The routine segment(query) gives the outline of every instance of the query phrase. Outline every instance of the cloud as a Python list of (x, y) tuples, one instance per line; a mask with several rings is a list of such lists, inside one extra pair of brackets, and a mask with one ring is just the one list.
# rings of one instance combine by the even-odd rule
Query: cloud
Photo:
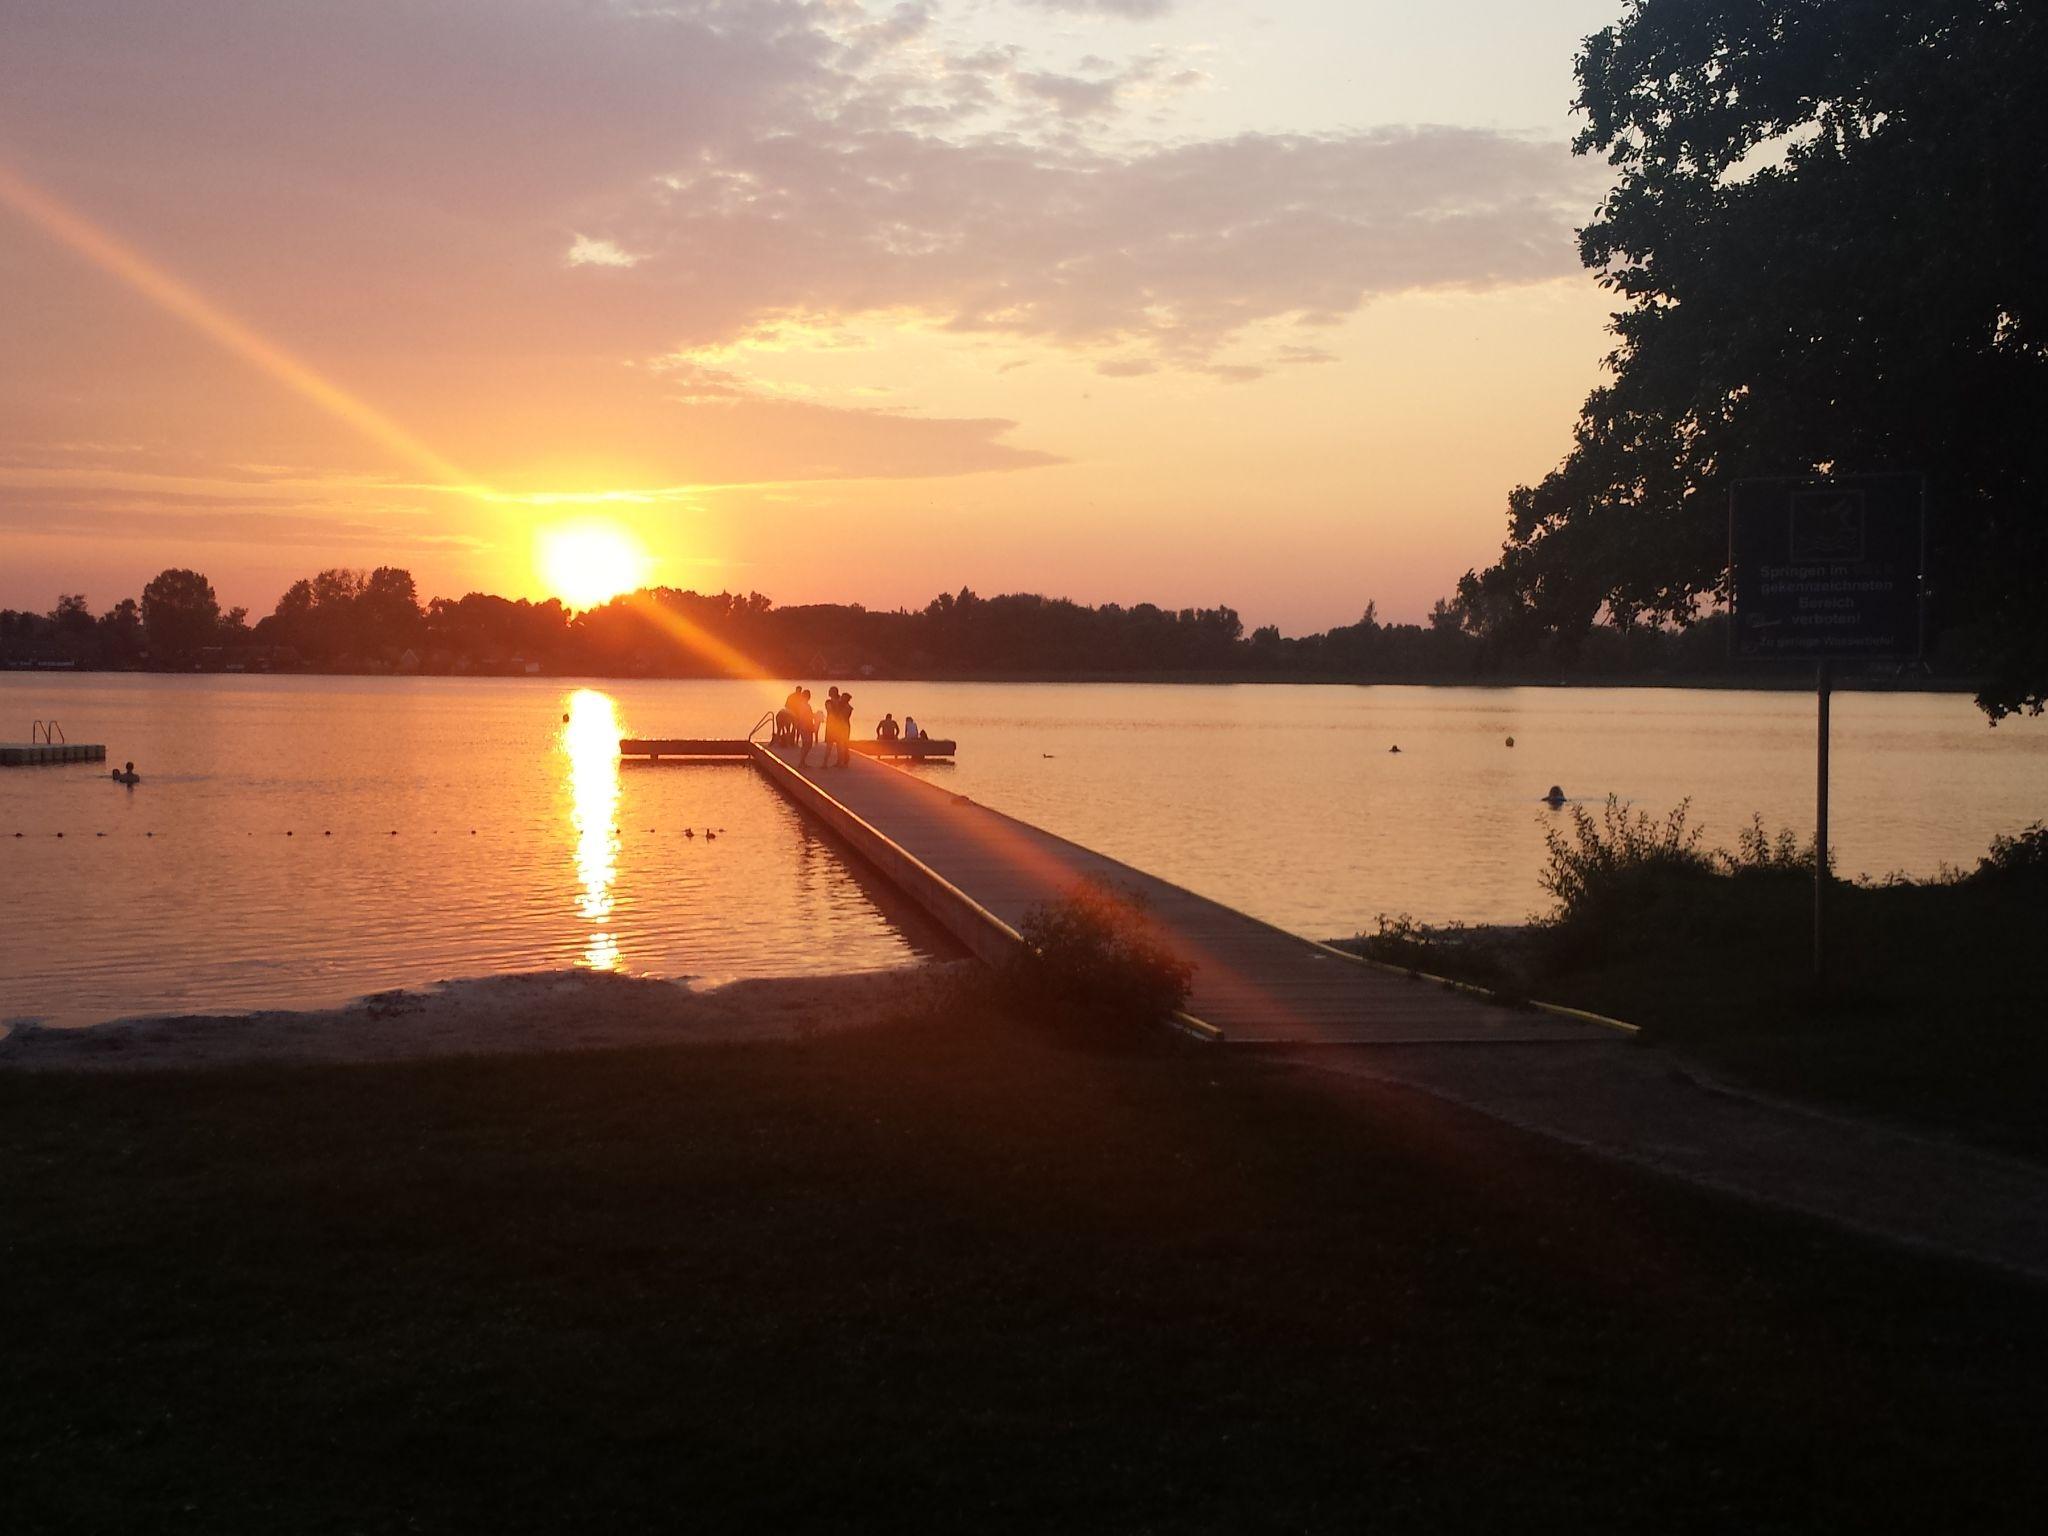
[(1062, 114), (1072, 117), (1094, 117), (1106, 115), (1115, 108), (1121, 81), (1117, 78), (1094, 79), (1048, 72), (1022, 72), (1013, 77), (1016, 85), (1024, 94), (1049, 102)]
[(1558, 144), (1473, 128), (1395, 128), (1331, 135), (1245, 134), (1229, 139), (1134, 151), (1043, 144), (1005, 134), (958, 141), (899, 131), (840, 133), (823, 123), (811, 138), (732, 146), (705, 155), (662, 196), (619, 215), (618, 239), (635, 248), (659, 248), (658, 265), (698, 296), (701, 343), (778, 312), (919, 311), (951, 330), (1033, 339), (1078, 349), (1141, 348), (1158, 360), (1199, 366), (1248, 326), (1275, 318), (1333, 324), (1374, 297), (1422, 288), (1480, 288), (1544, 280), (1577, 270), (1572, 231), (1593, 196), (1587, 169)]
[(1101, 361), (1096, 364), (1095, 370), (1099, 375), (1116, 378), (1139, 377), (1158, 372), (1159, 365), (1150, 359), (1134, 358), (1130, 359), (1110, 359)]
[(563, 260), (570, 266), (594, 265), (603, 267), (628, 268), (638, 264), (644, 257), (626, 251), (610, 240), (596, 239), (577, 233)]
[(1175, 0), (1023, 0), (1026, 4), (1044, 10), (1074, 13), (1088, 13), (1130, 19), (1148, 19), (1166, 14), (1173, 6)]
[(353, 512), (284, 511), (229, 502), (200, 507), (159, 509), (149, 496), (114, 492), (63, 493), (46, 489), (17, 496), (11, 492), (0, 508), (0, 529), (21, 537), (60, 531), (66, 537), (118, 542), (172, 542), (178, 544), (246, 544), (374, 551), (398, 556), (406, 553), (472, 549), (480, 542), (476, 537), (422, 526), (417, 518), (370, 519)]
[[(1556, 142), (1479, 129), (1399, 126), (1319, 134), (1258, 133), (1155, 144), (1134, 138), (1139, 99), (1198, 79), (1164, 51), (1044, 70), (1014, 46), (947, 54), (926, 4), (876, 11), (813, 0), (355, 0), (343, 7), (264, 0), (73, 0), (36, 9), (0, 54), (0, 141), (20, 167), (267, 335), (415, 429), (450, 457), (542, 483), (559, 462), (628, 467), (651, 483), (824, 474), (959, 474), (1045, 463), (1004, 420), (888, 412), (793, 397), (706, 355), (798, 321), (807, 342), (864, 319), (1070, 351), (1112, 377), (1171, 367), (1240, 380), (1257, 368), (1217, 359), (1261, 324), (1330, 325), (1389, 293), (1534, 282), (1578, 271), (1573, 231), (1597, 198), (1599, 173)], [(0, 212), (0, 255), (11, 289), (0, 315), (0, 443), (127, 437), (192, 445), (213, 463), (318, 461), (326, 474), (387, 472), (377, 449), (308, 425), (307, 411)], [(1139, 18), (1166, 10), (1158, 0), (1036, 0), (1040, 7)], [(647, 365), (679, 354), (696, 359), (689, 374)], [(775, 475), (775, 432), (793, 470)]]

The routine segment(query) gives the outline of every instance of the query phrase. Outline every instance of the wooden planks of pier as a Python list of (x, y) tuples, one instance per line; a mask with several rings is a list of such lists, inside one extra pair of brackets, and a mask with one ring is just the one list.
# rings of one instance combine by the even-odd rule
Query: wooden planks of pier
[(858, 760), (843, 768), (796, 767), (790, 750), (753, 744), (748, 751), (763, 773), (805, 812), (829, 827), (980, 957), (998, 962), (1012, 951), (1027, 911), (1088, 877), (1109, 880), (1140, 893), (1168, 946), (1196, 967), (1188, 1010), (1193, 1026), (1231, 1042), (1355, 1044), (1561, 1042), (1614, 1038), (1611, 1031), (1594, 1023), (1509, 1007), (1427, 980), (1364, 964), (997, 811), (896, 767)]

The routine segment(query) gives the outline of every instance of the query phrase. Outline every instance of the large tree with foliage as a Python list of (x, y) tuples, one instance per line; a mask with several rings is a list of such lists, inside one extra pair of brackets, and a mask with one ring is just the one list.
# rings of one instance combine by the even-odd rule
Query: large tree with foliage
[(1618, 182), (1581, 237), (1582, 258), (1622, 300), (1608, 382), (1587, 397), (1568, 458), (1539, 484), (1514, 491), (1501, 563), (1460, 583), (1464, 611), (1511, 644), (1547, 633), (1571, 640), (1600, 618), (1689, 621), (1725, 589), (1727, 488), (1741, 476), (1894, 470), (1926, 473), (1931, 490), (1930, 565), (1934, 625), (1989, 680), (1979, 700), (1994, 716), (2048, 699), (2048, 202), (2038, 183), (2048, 156), (2048, 23), (2030, 0), (1633, 0), (1622, 22), (1587, 39), (1577, 64), (1582, 153), (1605, 152)]
[(165, 569), (144, 588), (139, 613), (153, 654), (159, 659), (174, 662), (188, 659), (201, 647), (217, 643), (220, 612), (214, 590), (204, 575), (188, 569)]

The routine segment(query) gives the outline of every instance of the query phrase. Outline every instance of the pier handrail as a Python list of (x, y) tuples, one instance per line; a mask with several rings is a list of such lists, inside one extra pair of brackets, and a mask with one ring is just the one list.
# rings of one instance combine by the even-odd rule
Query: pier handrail
[(31, 741), (51, 745), (68, 741), (55, 718), (47, 721), (39, 720), (33, 722)]
[(755, 722), (746, 735), (745, 740), (751, 742), (764, 725), (772, 725), (777, 710), (768, 710)]

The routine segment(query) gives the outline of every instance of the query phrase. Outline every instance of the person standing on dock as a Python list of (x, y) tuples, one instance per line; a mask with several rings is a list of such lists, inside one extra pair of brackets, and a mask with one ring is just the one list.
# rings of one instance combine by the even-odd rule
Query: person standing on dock
[(837, 746), (843, 757), (844, 751), (842, 725), (845, 713), (844, 702), (840, 690), (835, 686), (829, 690), (825, 705), (823, 727), (825, 744), (824, 767), (829, 768), (834, 765), (834, 751)]
[(852, 725), (852, 697), (850, 693), (842, 693), (838, 700), (836, 727), (836, 739), (838, 750), (838, 766), (842, 768), (849, 766)]
[(816, 737), (816, 717), (811, 702), (811, 691), (800, 687), (792, 697), (796, 740), (798, 751), (798, 767), (804, 766), (810, 749)]

